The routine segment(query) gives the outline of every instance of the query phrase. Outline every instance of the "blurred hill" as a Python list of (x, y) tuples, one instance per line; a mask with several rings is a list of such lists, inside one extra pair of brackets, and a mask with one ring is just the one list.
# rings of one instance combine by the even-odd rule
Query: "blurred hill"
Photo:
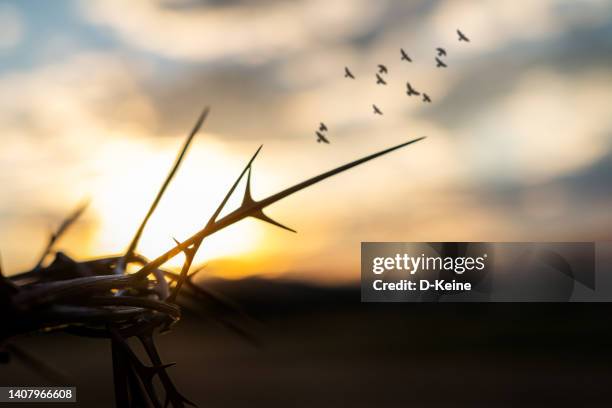
[[(574, 404), (581, 406), (600, 406), (610, 400), (612, 334), (608, 320), (611, 307), (606, 304), (361, 304), (358, 287), (323, 287), (287, 281), (256, 279), (235, 281), (212, 280), (207, 287), (240, 306), (249, 319), (221, 307), (187, 313), (171, 332), (158, 337), (163, 360), (178, 362), (170, 371), (180, 390), (202, 407), (315, 406), (497, 406)], [(31, 336), (20, 341), (19, 345), (59, 368), (73, 378), (78, 388), (78, 407), (107, 407), (113, 404), (110, 346), (107, 341), (81, 338), (56, 333)], [(0, 367), (0, 385), (39, 385), (46, 381), (14, 362)], [(259, 346), (251, 345), (219, 322), (219, 318), (241, 324), (257, 339)]]

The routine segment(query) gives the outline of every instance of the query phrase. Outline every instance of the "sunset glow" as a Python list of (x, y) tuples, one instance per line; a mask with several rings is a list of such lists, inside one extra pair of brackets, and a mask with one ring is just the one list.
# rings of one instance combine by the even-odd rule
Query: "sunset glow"
[[(333, 178), (270, 208), (268, 214), (300, 232), (295, 235), (250, 218), (207, 239), (195, 262), (209, 262), (210, 274), (234, 277), (265, 274), (325, 281), (358, 280), (360, 241), (575, 239), (607, 235), (610, 230), (606, 170), (612, 149), (608, 108), (612, 79), (601, 41), (612, 8), (604, 2), (567, 3), (562, 8), (552, 1), (521, 5), (443, 1), (422, 9), (401, 3), (300, 1), (257, 8), (247, 3), (201, 7), (192, 2), (129, 2), (60, 2), (53, 17), (14, 1), (0, 11), (0, 45), (0, 81), (0, 118), (3, 147), (0, 151), (0, 250), (7, 275), (31, 268), (51, 232), (80, 201), (91, 198), (90, 208), (62, 239), (57, 247), (78, 260), (124, 252), (203, 107), (211, 106), (211, 113), (143, 234), (138, 250), (153, 259), (203, 227), (255, 149), (264, 145), (253, 172), (253, 197), (258, 199), (354, 159), (423, 135), (428, 141)], [(407, 97), (404, 90), (407, 79), (429, 92), (431, 105)], [(448, 69), (440, 70), (431, 64), (437, 45), (448, 50)], [(372, 69), (382, 62), (389, 68), (388, 87), (377, 86)], [(314, 132), (322, 120), (329, 126), (330, 146), (316, 143)], [(455, 41), (456, 22), (475, 39), (467, 47)], [(239, 187), (226, 209), (235, 209), (240, 203), (244, 186)], [(414, 62), (400, 61), (399, 48), (409, 50)], [(383, 108), (384, 118), (372, 115), (371, 103)], [(342, 75), (347, 65), (357, 77), (349, 82)], [(279, 26), (289, 34), (280, 39)], [(168, 265), (180, 266), (180, 256)], [(596, 44), (585, 52), (583, 44)]]

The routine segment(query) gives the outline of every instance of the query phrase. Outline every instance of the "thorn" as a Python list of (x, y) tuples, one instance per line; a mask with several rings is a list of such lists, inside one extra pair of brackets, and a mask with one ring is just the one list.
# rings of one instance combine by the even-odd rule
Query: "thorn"
[(251, 174), (252, 170), (250, 166), (249, 167), (247, 173), (246, 185), (244, 193), (243, 201), (242, 202), (242, 206), (246, 206), (254, 203), (256, 201), (252, 199), (251, 190)]
[[(191, 246), (186, 247), (183, 251), (187, 257), (193, 257), (195, 254), (195, 246), (193, 245), (189, 245)], [(175, 245), (181, 246), (179, 245), (183, 244), (174, 237), (172, 237), (173, 241), (177, 244)]]
[(257, 202), (258, 206), (262, 209), (284, 198), (332, 176), (343, 172), (349, 169), (389, 153), (425, 139), (426, 136), (414, 139), (408, 141), (364, 157), (343, 165), (299, 183)]
[[(166, 392), (166, 397), (164, 405), (166, 408), (171, 402), (173, 407), (183, 407), (185, 404), (192, 405), (194, 404), (181, 394), (176, 388), (174, 384), (171, 380), (164, 367), (159, 373), (159, 378)], [(138, 336), (139, 339), (150, 359), (152, 364), (161, 365), (161, 360), (153, 339), (152, 330), (147, 333), (144, 333)], [(174, 365), (174, 363), (167, 365), (168, 367)]]
[(53, 248), (57, 241), (77, 220), (85, 211), (89, 205), (91, 200), (89, 198), (81, 202), (77, 208), (64, 219), (56, 231), (52, 231), (48, 243), (35, 266), (32, 270), (36, 271), (40, 269), (47, 256), (51, 253)]
[(188, 275), (187, 279), (192, 282), (193, 282), (193, 279), (208, 266), (208, 263), (205, 264), (198, 268)]
[[(226, 195), (214, 213), (209, 220), (207, 226), (213, 225), (216, 221), (218, 216), (225, 206), (228, 200), (236, 188), (242, 178), (247, 171), (250, 173), (251, 166), (257, 156), (263, 147), (263, 144), (259, 146), (259, 147), (246, 165), (241, 173), (235, 181), (231, 188), (228, 191)], [(249, 184), (247, 181), (247, 187)]]
[[(188, 272), (192, 262), (199, 247), (202, 241), (200, 241), (192, 244), (182, 249), (185, 255), (185, 260), (175, 287), (168, 299), (168, 302), (175, 303), (177, 297), (181, 288), (185, 281), (189, 280)], [(182, 245), (176, 238), (173, 238), (179, 248)]]
[(139, 241), (150, 218), (156, 209), (161, 199), (181, 164), (195, 136), (200, 129), (210, 110), (209, 107), (205, 107), (199, 117), (194, 127), (191, 131), (183, 145), (171, 169), (159, 190), (147, 213), (139, 226), (139, 227), (132, 239), (124, 256), (119, 263), (119, 271), (124, 269), (126, 260), (132, 256), (136, 249)]
[[(246, 185), (244, 193), (243, 201), (241, 207), (247, 207), (257, 203), (252, 197), (251, 192), (251, 174), (252, 170), (250, 166), (247, 172)], [(272, 219), (268, 216), (261, 209), (254, 212), (251, 216), (274, 225), (292, 232), (296, 233), (296, 231)]]
[(123, 356), (126, 356), (128, 361), (131, 365), (131, 367), (143, 386), (145, 391), (151, 402), (155, 408), (161, 408), (161, 405), (158, 399), (153, 382), (153, 377), (161, 372), (165, 369), (162, 365), (146, 366), (142, 363), (130, 347), (125, 339), (121, 336), (117, 330), (109, 326), (108, 325), (108, 330), (111, 335), (111, 340), (121, 347)]
[[(188, 243), (190, 244), (199, 243), (206, 237), (247, 217), (254, 216), (261, 218), (263, 214), (256, 214), (270, 205), (282, 199), (330, 177), (348, 170), (359, 165), (370, 161), (422, 140), (426, 137), (420, 137), (369, 155), (345, 164), (296, 184), (266, 198), (256, 202), (249, 206), (242, 206), (233, 212), (218, 220), (217, 217), (224, 206), (227, 200), (246, 171), (250, 169), (250, 166), (256, 155), (254, 155), (225, 197), (223, 201), (204, 228), (189, 238), (180, 246), (176, 246), (143, 266), (140, 270), (132, 275), (136, 278), (143, 278), (183, 250), (182, 246)], [(268, 217), (264, 215), (266, 222), (269, 222)], [(278, 225), (274, 221), (273, 225)]]
[(272, 219), (268, 216), (261, 210), (258, 210), (258, 211), (250, 215), (253, 217), (259, 219), (263, 221), (279, 227), (292, 232), (297, 233), (297, 231), (286, 226)]
[(204, 121), (208, 115), (210, 110), (210, 107), (206, 106), (201, 113), (191, 133), (192, 134), (196, 134), (200, 129)]

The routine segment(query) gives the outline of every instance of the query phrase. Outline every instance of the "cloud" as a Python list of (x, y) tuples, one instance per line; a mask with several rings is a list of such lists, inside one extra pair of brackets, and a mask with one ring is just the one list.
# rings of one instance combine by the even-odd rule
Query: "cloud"
[(22, 16), (17, 8), (9, 4), (0, 4), (0, 53), (4, 51), (10, 50), (18, 46), (25, 34), (25, 25)]
[(531, 2), (484, 0), (475, 1), (471, 0), (458, 1), (454, 0), (441, 2), (438, 8), (432, 13), (431, 23), (439, 33), (445, 33), (460, 28), (472, 38), (469, 49), (472, 54), (499, 48), (514, 43), (540, 40), (557, 36), (569, 29), (578, 26), (594, 26), (606, 22), (612, 12), (612, 5), (604, 0), (543, 0)]
[(462, 140), (460, 151), (466, 161), (471, 162), (472, 178), (499, 182), (509, 182), (529, 185), (570, 173), (596, 162), (608, 153), (612, 147), (609, 134), (612, 123), (606, 108), (608, 96), (612, 90), (612, 78), (607, 71), (594, 70), (571, 76), (548, 70), (531, 70), (524, 73), (517, 84), (505, 96), (484, 102), (474, 110), (468, 113), (469, 117), (454, 134)]
[(304, 49), (315, 43), (334, 42), (360, 34), (378, 21), (377, 17), (382, 7), (382, 3), (375, 4), (364, 0), (353, 1), (341, 0), (330, 2), (322, 0), (270, 1), (263, 3), (235, 2), (227, 6), (195, 7), (180, 1), (147, 1), (125, 2), (118, 0), (96, 0), (81, 3), (83, 14), (88, 21), (111, 29), (126, 43), (167, 58), (182, 60), (213, 61), (228, 59), (245, 63), (256, 63)]
[[(254, 197), (259, 198), (334, 166), (414, 137), (428, 135), (428, 140), (337, 177), (271, 208), (270, 215), (300, 230), (296, 240), (261, 227), (267, 242), (258, 268), (276, 272), (299, 268), (324, 270), (331, 257), (350, 274), (357, 269), (358, 249), (353, 240), (430, 240), (529, 239), (536, 224), (540, 233), (570, 233), (575, 225), (564, 219), (596, 208), (574, 200), (581, 195), (558, 181), (585, 170), (610, 153), (611, 124), (607, 108), (612, 85), (604, 50), (608, 7), (605, 2), (572, 3), (562, 1), (520, 4), (491, 2), (458, 3), (454, 1), (395, 3), (327, 2), (266, 2), (257, 6), (243, 0), (202, 6), (188, 1), (130, 2), (96, 1), (80, 3), (86, 18), (123, 41), (117, 53), (85, 53), (54, 63), (0, 76), (0, 120), (4, 145), (0, 153), (0, 180), (4, 197), (0, 207), (0, 226), (4, 236), (17, 236), (24, 240), (44, 239), (44, 230), (34, 234), (16, 221), (38, 212), (58, 218), (88, 191), (95, 192), (93, 207), (106, 220), (92, 227), (92, 247), (79, 255), (118, 250), (132, 232), (152, 195), (182, 139), (203, 105), (212, 104), (211, 115), (160, 210), (164, 224), (153, 226), (146, 239), (160, 239), (151, 256), (170, 245), (169, 235), (187, 236), (209, 205), (214, 205), (254, 147), (266, 143), (254, 169)], [(407, 79), (431, 95), (435, 102), (428, 106), (404, 94)], [(450, 64), (446, 71), (433, 68), (433, 46), (447, 45)], [(330, 128), (331, 146), (316, 145), (313, 131), (322, 119)], [(388, 87), (376, 86), (372, 72), (380, 61), (389, 67)], [(455, 24), (475, 38), (469, 45), (457, 44), (454, 35)], [(415, 60), (410, 64), (399, 61), (399, 47), (406, 48)], [(341, 74), (347, 64), (359, 78), (348, 82)], [(373, 116), (370, 104), (377, 103), (386, 112), (383, 118)], [(22, 260), (22, 249), (9, 244), (6, 248)], [(205, 177), (194, 193), (191, 177)], [(113, 194), (129, 199), (130, 211)], [(172, 218), (179, 207), (185, 223)], [(601, 192), (602, 208), (611, 195)], [(174, 59), (170, 65), (151, 55)], [(556, 220), (554, 228), (542, 220)]]
[[(12, 271), (24, 269), (31, 265), (50, 229), (77, 203), (85, 197), (92, 197), (92, 205), (82, 221), (63, 244), (79, 257), (85, 257), (120, 251), (129, 240), (172, 161), (181, 140), (174, 137), (154, 137), (158, 115), (141, 83), (146, 76), (146, 68), (129, 63), (112, 53), (85, 53), (54, 64), (44, 65), (0, 76), (0, 122), (2, 126), (2, 148), (0, 152), (0, 182), (3, 198), (0, 203), (0, 246), (6, 256), (6, 266)], [(176, 200), (161, 204), (158, 217), (143, 240), (155, 256), (172, 244), (167, 239), (172, 233), (182, 238), (195, 229), (194, 220), (211, 213), (217, 202), (209, 197), (221, 197), (235, 173), (221, 171), (226, 167), (236, 169), (241, 168), (243, 156), (225, 149), (209, 134), (190, 151), (190, 157), (198, 158), (195, 168), (183, 165), (184, 174), (196, 178), (221, 172), (205, 182), (205, 186), (194, 191), (192, 179), (177, 178), (168, 195)], [(182, 130), (180, 136), (184, 135), (193, 124), (191, 119)], [(180, 220), (174, 215), (178, 206), (182, 209)], [(192, 120), (199, 113), (200, 107), (194, 107)]]
[[(23, 196), (26, 186), (30, 186), (30, 192), (36, 195), (31, 202), (37, 206), (44, 206), (56, 201), (54, 195), (59, 191), (42, 188), (38, 183), (48, 182), (69, 189), (61, 193), (74, 197), (73, 189), (69, 182), (75, 175), (70, 173), (70, 165), (95, 156), (96, 151), (91, 147), (114, 136), (140, 134), (145, 132), (149, 124), (154, 123), (154, 113), (140, 89), (134, 73), (134, 67), (130, 68), (114, 56), (106, 54), (84, 54), (61, 63), (37, 67), (27, 71), (14, 72), (0, 76), (0, 121), (2, 125), (3, 148), (0, 152), (0, 177), (3, 181), (3, 193), (7, 199), (3, 200), (3, 206), (10, 206), (11, 197)], [(63, 178), (63, 183), (56, 183)]]

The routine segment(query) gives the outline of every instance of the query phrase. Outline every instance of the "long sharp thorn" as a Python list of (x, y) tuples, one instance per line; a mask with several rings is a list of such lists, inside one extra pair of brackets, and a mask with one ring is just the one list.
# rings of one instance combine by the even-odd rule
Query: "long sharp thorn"
[[(157, 268), (191, 245), (197, 242), (201, 242), (204, 238), (255, 213), (276, 202), (294, 193), (304, 189), (325, 179), (359, 165), (404, 147), (425, 139), (425, 137), (420, 137), (367, 156), (336, 168), (304, 181), (246, 207), (241, 207), (217, 221), (214, 217), (204, 228), (185, 241), (180, 245), (176, 246), (145, 265), (134, 275), (140, 278), (149, 274), (153, 269)], [(243, 172), (243, 175), (250, 166), (250, 162)], [(220, 211), (219, 209), (215, 214), (215, 218)], [(229, 196), (229, 192), (223, 204)], [(235, 188), (236, 182), (231, 191)]]
[[(192, 247), (186, 245), (182, 250), (186, 255), (186, 259), (181, 271), (181, 275), (174, 290), (169, 299), (169, 301), (174, 302), (181, 288), (183, 283), (187, 278), (187, 274), (194, 257), (202, 242), (204, 237), (192, 243)], [(207, 224), (208, 226), (213, 225), (220, 212), (222, 211), (229, 198), (246, 172), (249, 171), (253, 162), (261, 150), (264, 145), (260, 145), (247, 164), (230, 189), (216, 210), (210, 218)], [(180, 246), (179, 242), (175, 239), (177, 246)]]
[[(166, 407), (172, 402), (173, 407), (184, 407), (184, 404), (195, 405), (181, 394), (176, 388), (165, 369), (167, 366), (171, 366), (174, 364), (170, 364), (165, 366), (160, 370), (159, 375), (160, 380), (166, 392), (166, 399), (164, 405)], [(149, 357), (152, 364), (158, 366), (162, 365), (158, 350), (153, 340), (152, 331), (147, 332), (149, 333), (144, 333), (138, 336), (139, 339)]]
[[(219, 222), (219, 224), (233, 216), (238, 219), (235, 221), (231, 220), (228, 225), (247, 216), (251, 216), (262, 219), (273, 224), (292, 231), (291, 229), (280, 224), (263, 214), (263, 209), (272, 204), (292, 194), (304, 189), (325, 179), (371, 160), (389, 153), (393, 151), (425, 139), (425, 137), (420, 137), (362, 158), (336, 168), (304, 181), (264, 199), (260, 201), (252, 201), (251, 205), (242, 207)], [(241, 211), (245, 214), (239, 214)]]
[[(185, 260), (182, 267), (179, 277), (176, 282), (176, 285), (174, 289), (168, 299), (168, 302), (175, 303), (180, 290), (185, 281), (188, 279), (188, 272), (190, 268), (194, 258), (195, 254), (201, 243), (201, 240), (192, 246), (184, 248), (183, 251), (185, 254)], [(179, 241), (173, 238), (177, 245), (182, 245)]]
[[(250, 167), (247, 174), (247, 181), (244, 194), (243, 201), (241, 207), (249, 207), (257, 203), (252, 197), (251, 190), (251, 176), (252, 170)], [(268, 216), (261, 210), (259, 210), (250, 215), (250, 216), (284, 229), (295, 233), (296, 231), (274, 220)]]
[[(226, 194), (226, 195), (210, 218), (205, 228), (211, 227), (215, 222), (217, 218), (241, 180), (246, 172), (249, 170), (253, 162), (263, 147), (263, 145), (260, 145), (233, 184)], [(164, 263), (165, 262), (161, 262), (160, 265)], [(183, 251), (183, 248), (180, 249)]]
[(52, 251), (53, 247), (59, 239), (70, 227), (84, 212), (90, 204), (90, 200), (88, 199), (80, 204), (77, 208), (64, 219), (56, 231), (52, 233), (48, 242), (33, 270), (38, 271), (41, 267), (44, 261), (47, 256)]
[(297, 231), (282, 224), (274, 220), (265, 214), (262, 210), (258, 210), (258, 211), (250, 215), (250, 216), (271, 224), (291, 232), (297, 233)]
[(194, 127), (188, 136), (171, 170), (167, 176), (145, 217), (141, 223), (130, 244), (120, 265), (119, 269), (123, 269), (127, 260), (131, 257), (135, 250), (146, 225), (156, 208), (164, 193), (178, 169), (194, 137), (200, 129), (209, 112), (209, 107), (206, 107), (200, 115)]
[(255, 159), (257, 157), (263, 146), (264, 145), (260, 145), (242, 171), (232, 186), (228, 191), (226, 195), (210, 219), (208, 225), (212, 225), (216, 220), (221, 211), (222, 211), (228, 200), (247, 171), (250, 173), (251, 166)]
[(323, 180), (352, 168), (381, 156), (385, 155), (391, 152), (425, 139), (427, 137), (421, 137), (367, 156), (336, 168), (304, 181), (262, 200), (257, 202), (257, 206), (262, 209), (294, 193), (304, 189)]
[(128, 358), (131, 368), (133, 369), (145, 390), (152, 404), (157, 408), (161, 408), (161, 404), (157, 397), (153, 383), (153, 377), (159, 372), (160, 368), (165, 370), (165, 366), (158, 367), (160, 366), (149, 367), (144, 365), (138, 358), (134, 352), (129, 346), (124, 338), (119, 333), (115, 328), (109, 328), (109, 331), (112, 337), (122, 349), (124, 353)]
[(244, 192), (243, 200), (241, 205), (244, 206), (248, 206), (254, 203), (255, 202), (252, 198), (251, 191), (251, 177), (252, 169), (249, 167), (247, 174), (246, 184)]
[(126, 407), (150, 407), (149, 401), (151, 402), (155, 408), (158, 408), (159, 405), (155, 403), (155, 399), (153, 399), (140, 378), (138, 373), (135, 368), (128, 358), (126, 361), (127, 371), (126, 369), (129, 389), (130, 401)]
[[(194, 250), (194, 246), (190, 246), (185, 248), (184, 248), (183, 252), (184, 252), (186, 256), (193, 256), (195, 251)], [(178, 245), (180, 246), (181, 244), (181, 242), (175, 238), (173, 237), (172, 236), (173, 241)]]

